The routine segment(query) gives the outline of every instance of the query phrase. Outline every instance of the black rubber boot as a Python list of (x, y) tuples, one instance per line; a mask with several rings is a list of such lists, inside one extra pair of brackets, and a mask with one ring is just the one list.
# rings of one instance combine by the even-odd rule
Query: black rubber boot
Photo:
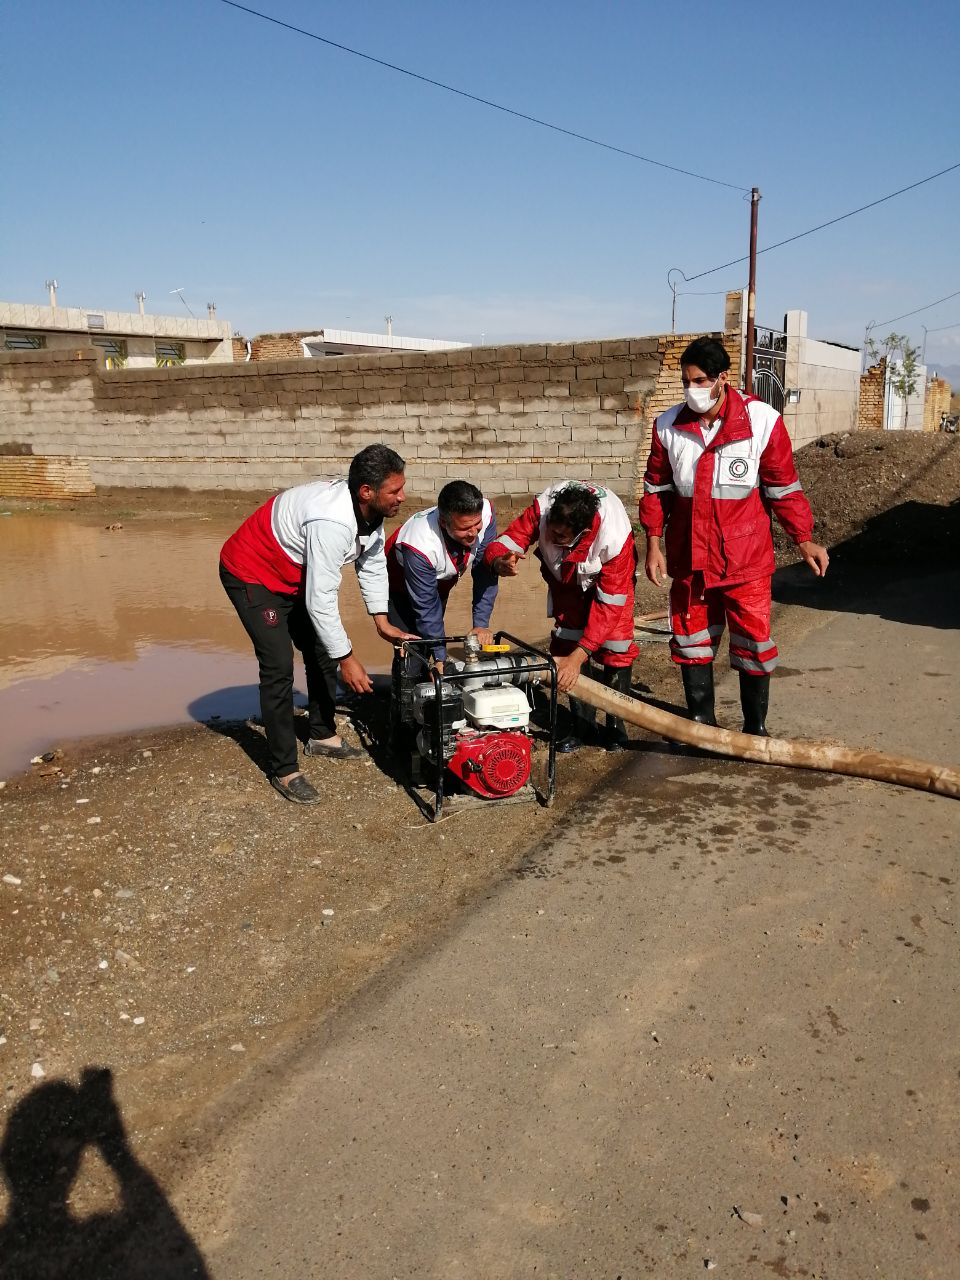
[(570, 728), (566, 735), (557, 741), (556, 748), (557, 753), (567, 754), (577, 751), (595, 742), (594, 709), (571, 695), (569, 699), (570, 711)]
[(739, 674), (741, 706), (744, 716), (742, 732), (757, 736), (769, 736), (765, 722), (768, 709), (770, 678), (769, 674), (755, 675), (741, 671)]
[[(629, 749), (629, 739), (623, 719), (607, 713), (605, 725), (604, 747), (609, 753), (617, 753)], [(630, 696), (632, 667), (622, 667), (618, 668), (606, 667), (603, 673), (603, 682), (610, 688), (626, 696)]]
[(686, 702), (692, 720), (699, 723), (716, 727), (713, 668), (712, 663), (694, 665), (681, 663), (681, 671)]

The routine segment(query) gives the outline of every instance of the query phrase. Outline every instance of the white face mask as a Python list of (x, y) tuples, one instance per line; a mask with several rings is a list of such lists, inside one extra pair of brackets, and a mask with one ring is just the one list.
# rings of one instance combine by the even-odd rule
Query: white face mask
[(686, 389), (684, 395), (685, 401), (691, 411), (701, 416), (707, 413), (716, 403), (719, 398), (720, 386), (718, 381), (711, 387), (699, 387), (691, 386)]

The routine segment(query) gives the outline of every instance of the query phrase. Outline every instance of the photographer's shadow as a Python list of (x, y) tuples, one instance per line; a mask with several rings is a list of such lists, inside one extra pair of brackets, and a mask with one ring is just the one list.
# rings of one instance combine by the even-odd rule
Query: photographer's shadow
[[(40, 1085), (23, 1098), (11, 1114), (0, 1149), (0, 1166), (9, 1190), (9, 1212), (0, 1226), (0, 1280), (87, 1280), (194, 1280), (210, 1276), (202, 1256), (155, 1180), (133, 1154), (112, 1091), (111, 1071), (87, 1068), (78, 1087), (62, 1079)], [(116, 1179), (120, 1207), (115, 1210), (78, 1218), (67, 1203), (86, 1148), (95, 1148)]]

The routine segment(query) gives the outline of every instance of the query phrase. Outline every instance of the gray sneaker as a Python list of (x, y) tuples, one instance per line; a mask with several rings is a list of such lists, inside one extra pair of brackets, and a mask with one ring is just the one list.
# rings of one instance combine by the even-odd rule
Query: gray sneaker
[(285, 783), (275, 776), (270, 778), (270, 783), (279, 793), (292, 802), (300, 804), (317, 804), (321, 799), (321, 795), (303, 774), (298, 774), (291, 778)]
[(311, 740), (304, 745), (304, 754), (313, 757), (324, 757), (341, 760), (360, 758), (366, 753), (362, 750), (352, 746), (342, 740), (339, 746), (330, 746), (317, 740)]

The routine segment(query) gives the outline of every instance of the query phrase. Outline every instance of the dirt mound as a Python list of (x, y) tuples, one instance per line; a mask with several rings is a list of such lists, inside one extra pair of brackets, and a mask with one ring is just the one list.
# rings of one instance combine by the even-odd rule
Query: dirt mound
[[(908, 565), (925, 569), (955, 561), (960, 520), (960, 437), (937, 434), (859, 432), (825, 436), (796, 453), (798, 471), (816, 518), (815, 537), (846, 561), (898, 570)], [(779, 562), (793, 561), (797, 554), (779, 529), (776, 538)]]

